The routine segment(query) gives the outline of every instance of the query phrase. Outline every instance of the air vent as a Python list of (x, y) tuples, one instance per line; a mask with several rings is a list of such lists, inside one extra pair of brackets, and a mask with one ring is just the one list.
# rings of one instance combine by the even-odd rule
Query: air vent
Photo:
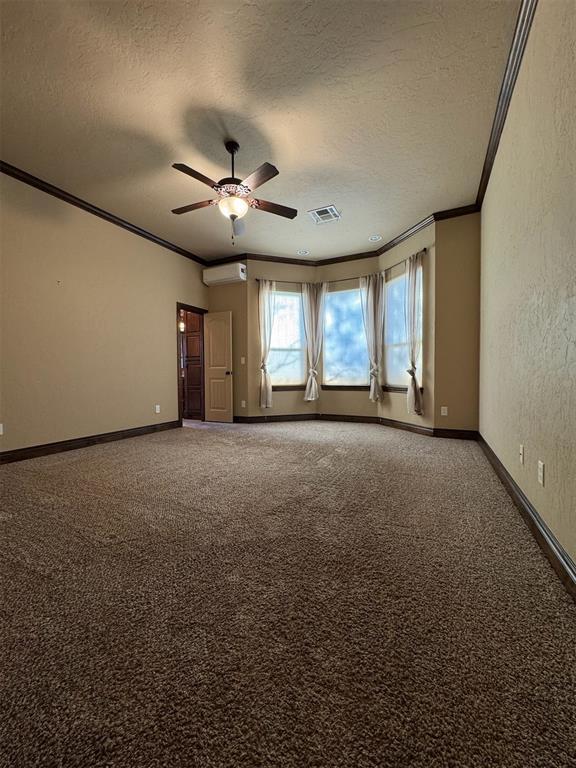
[(320, 224), (340, 220), (341, 215), (333, 204), (324, 207), (308, 211), (308, 213), (316, 224)]

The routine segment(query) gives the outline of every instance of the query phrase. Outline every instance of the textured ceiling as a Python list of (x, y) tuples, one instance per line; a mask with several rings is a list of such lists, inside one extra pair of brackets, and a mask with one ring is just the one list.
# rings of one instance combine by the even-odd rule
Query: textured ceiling
[[(474, 202), (519, 3), (515, 0), (281, 0), (198, 2), (2, 1), (2, 159), (207, 259), (247, 252), (294, 257), (298, 249), (310, 249), (310, 260), (369, 250), (368, 236), (378, 232), (386, 241), (432, 212)], [(228, 157), (221, 142), (228, 136), (241, 142), (236, 174), (243, 178), (264, 160), (276, 164), (281, 174), (258, 190), (262, 198), (299, 208), (294, 222), (254, 210), (246, 215), (247, 233), (232, 248), (228, 223), (214, 207), (175, 217), (170, 208), (211, 197), (210, 188), (170, 168), (174, 161), (184, 162), (216, 179), (228, 174)], [(343, 213), (341, 222), (315, 225), (305, 211), (332, 203)]]

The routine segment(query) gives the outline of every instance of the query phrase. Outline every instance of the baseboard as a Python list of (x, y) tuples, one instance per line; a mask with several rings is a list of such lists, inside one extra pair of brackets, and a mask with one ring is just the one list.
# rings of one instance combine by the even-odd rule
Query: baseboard
[(95, 435), (87, 436), (63, 441), (0, 452), (0, 464), (9, 463), (77, 449), (108, 442), (130, 438), (175, 428), (182, 427), (181, 420), (172, 421)]
[(564, 549), (522, 490), (509, 473), (493, 450), (480, 434), (477, 440), (499, 478), (522, 515), (532, 534), (548, 559), (570, 595), (576, 600), (576, 564)]
[(250, 424), (254, 423), (277, 422), (302, 421), (315, 420), (318, 418), (318, 414), (312, 413), (310, 414), (299, 414), (277, 415), (273, 414), (269, 415), (249, 416), (234, 416), (233, 421), (236, 423), (241, 423)]
[(464, 430), (456, 429), (434, 428), (433, 431), (433, 436), (437, 437), (455, 439), (473, 440), (475, 441), (479, 440), (479, 432), (476, 430)]
[(432, 437), (478, 440), (478, 432), (472, 430), (438, 429), (376, 416), (351, 415), (315, 413), (307, 414), (262, 415), (254, 416), (234, 416), (234, 423), (256, 423), (302, 421), (319, 420), (342, 422), (367, 423), (377, 424)]

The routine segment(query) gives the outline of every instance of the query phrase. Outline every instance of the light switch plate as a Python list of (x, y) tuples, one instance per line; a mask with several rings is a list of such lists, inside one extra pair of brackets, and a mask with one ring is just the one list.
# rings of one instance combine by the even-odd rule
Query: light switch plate
[(241, 358), (241, 364), (244, 365), (245, 363), (245, 358), (243, 355)]
[(246, 402), (247, 401), (243, 400), (241, 402), (241, 407), (244, 408), (246, 407)]
[(441, 406), (441, 416), (447, 416), (448, 414), (448, 407), (446, 406)]
[(538, 481), (540, 485), (544, 486), (545, 482), (545, 465), (543, 461), (539, 460), (538, 461)]
[(3, 435), (3, 425), (4, 424), (0, 423), (0, 436)]

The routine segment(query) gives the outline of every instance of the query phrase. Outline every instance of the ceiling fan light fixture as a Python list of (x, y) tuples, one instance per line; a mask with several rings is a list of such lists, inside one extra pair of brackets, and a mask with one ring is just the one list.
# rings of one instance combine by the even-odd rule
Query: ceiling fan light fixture
[(232, 195), (218, 200), (218, 207), (223, 216), (229, 219), (233, 217), (240, 219), (247, 213), (249, 206), (245, 199)]

